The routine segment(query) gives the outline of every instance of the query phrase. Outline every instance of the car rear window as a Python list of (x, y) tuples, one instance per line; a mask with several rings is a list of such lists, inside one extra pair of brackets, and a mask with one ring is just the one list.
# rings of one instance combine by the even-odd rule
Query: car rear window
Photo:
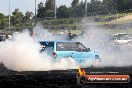
[(78, 48), (78, 44), (77, 46), (76, 42), (58, 42), (57, 45), (57, 49), (55, 50), (60, 51), (76, 51)]
[(54, 42), (40, 42), (42, 49), (43, 50), (47, 49), (48, 48), (53, 48), (54, 46)]

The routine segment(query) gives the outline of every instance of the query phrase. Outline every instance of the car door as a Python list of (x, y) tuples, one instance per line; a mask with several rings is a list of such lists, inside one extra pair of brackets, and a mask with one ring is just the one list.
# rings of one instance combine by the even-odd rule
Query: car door
[(83, 59), (90, 58), (92, 57), (92, 53), (91, 53), (90, 49), (88, 49), (81, 43), (76, 43), (77, 45), (76, 50), (72, 53), (72, 57), (75, 58)]
[(70, 47), (70, 43), (68, 42), (57, 42), (56, 45), (56, 50), (57, 58), (60, 58), (71, 57), (72, 53), (72, 50), (71, 52), (69, 45)]

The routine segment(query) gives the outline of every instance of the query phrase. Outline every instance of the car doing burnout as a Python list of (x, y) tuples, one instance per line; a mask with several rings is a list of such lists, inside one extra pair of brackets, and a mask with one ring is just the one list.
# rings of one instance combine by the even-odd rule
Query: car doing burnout
[(100, 59), (100, 55), (96, 52), (90, 49), (91, 48), (86, 48), (83, 44), (79, 42), (67, 41), (41, 41), (40, 43), (42, 48), (41, 52), (46, 51), (48, 54), (49, 55), (51, 56), (55, 59), (67, 58), (68, 57), (73, 58), (76, 62), (81, 63), (83, 63), (90, 60), (93, 61), (94, 61), (93, 64), (95, 66), (99, 64)]

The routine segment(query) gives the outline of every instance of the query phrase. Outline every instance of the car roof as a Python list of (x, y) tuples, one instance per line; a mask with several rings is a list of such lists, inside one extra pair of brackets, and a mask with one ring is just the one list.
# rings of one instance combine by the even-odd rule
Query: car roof
[(46, 40), (42, 41), (38, 41), (41, 42), (80, 42), (78, 41), (57, 41), (59, 40), (55, 41), (50, 41), (48, 40), (44, 41)]

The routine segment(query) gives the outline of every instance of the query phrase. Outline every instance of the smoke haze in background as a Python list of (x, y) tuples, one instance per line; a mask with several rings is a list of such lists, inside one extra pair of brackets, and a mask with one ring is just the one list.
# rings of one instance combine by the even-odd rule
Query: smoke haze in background
[(85, 46), (90, 48), (96, 51), (100, 54), (101, 58), (101, 62), (100, 65), (101, 67), (112, 66), (117, 66), (121, 67), (126, 66), (131, 66), (132, 64), (132, 45), (131, 48), (123, 46), (115, 46), (111, 44), (111, 40), (109, 39), (111, 39), (109, 33), (106, 32), (109, 32), (104, 30), (107, 30), (100, 27), (94, 26), (96, 25), (95, 22), (89, 19), (84, 19), (82, 22), (83, 25), (84, 23), (84, 27), (83, 28), (85, 32), (84, 36), (79, 36), (74, 40), (82, 42)]
[[(54, 62), (52, 57), (48, 56), (46, 52), (41, 53), (39, 52), (41, 49), (40, 45), (38, 41), (49, 40), (66, 40), (66, 37), (68, 36), (61, 37), (55, 36), (57, 35), (52, 34), (45, 29), (39, 24), (34, 29), (35, 34), (32, 38), (27, 30), (20, 33), (14, 33), (12, 39), (7, 40), (3, 42), (0, 42), (0, 49), (1, 47), (0, 54), (0, 62), (2, 63), (9, 69), (17, 71), (39, 71), (58, 70), (75, 69), (80, 65), (72, 58), (63, 58)], [(84, 30), (86, 34), (84, 34), (84, 36), (81, 35), (76, 38), (75, 41), (79, 41), (82, 42), (88, 49), (89, 47), (93, 50), (97, 51), (101, 56), (101, 62), (100, 66), (102, 67), (109, 66), (128, 66), (132, 65), (132, 60), (131, 58), (132, 56), (130, 52), (124, 49), (123, 52), (117, 51), (116, 49), (109, 45), (109, 37), (106, 35), (102, 33), (104, 33), (104, 29), (100, 28), (98, 28), (95, 26), (91, 26), (88, 24), (95, 24), (94, 22), (88, 19), (86, 20), (81, 22), (83, 23), (84, 21), (85, 26), (84, 26), (86, 30)], [(90, 61), (86, 61), (84, 64), (85, 67), (89, 66)]]
[(40, 23), (39, 23), (33, 28), (33, 32), (34, 36), (33, 34), (33, 39), (37, 41), (45, 41), (43, 40), (47, 41), (58, 40), (67, 40), (67, 35), (63, 35), (63, 36), (58, 34), (54, 35), (56, 34), (50, 33), (48, 29), (44, 29), (42, 24)]

